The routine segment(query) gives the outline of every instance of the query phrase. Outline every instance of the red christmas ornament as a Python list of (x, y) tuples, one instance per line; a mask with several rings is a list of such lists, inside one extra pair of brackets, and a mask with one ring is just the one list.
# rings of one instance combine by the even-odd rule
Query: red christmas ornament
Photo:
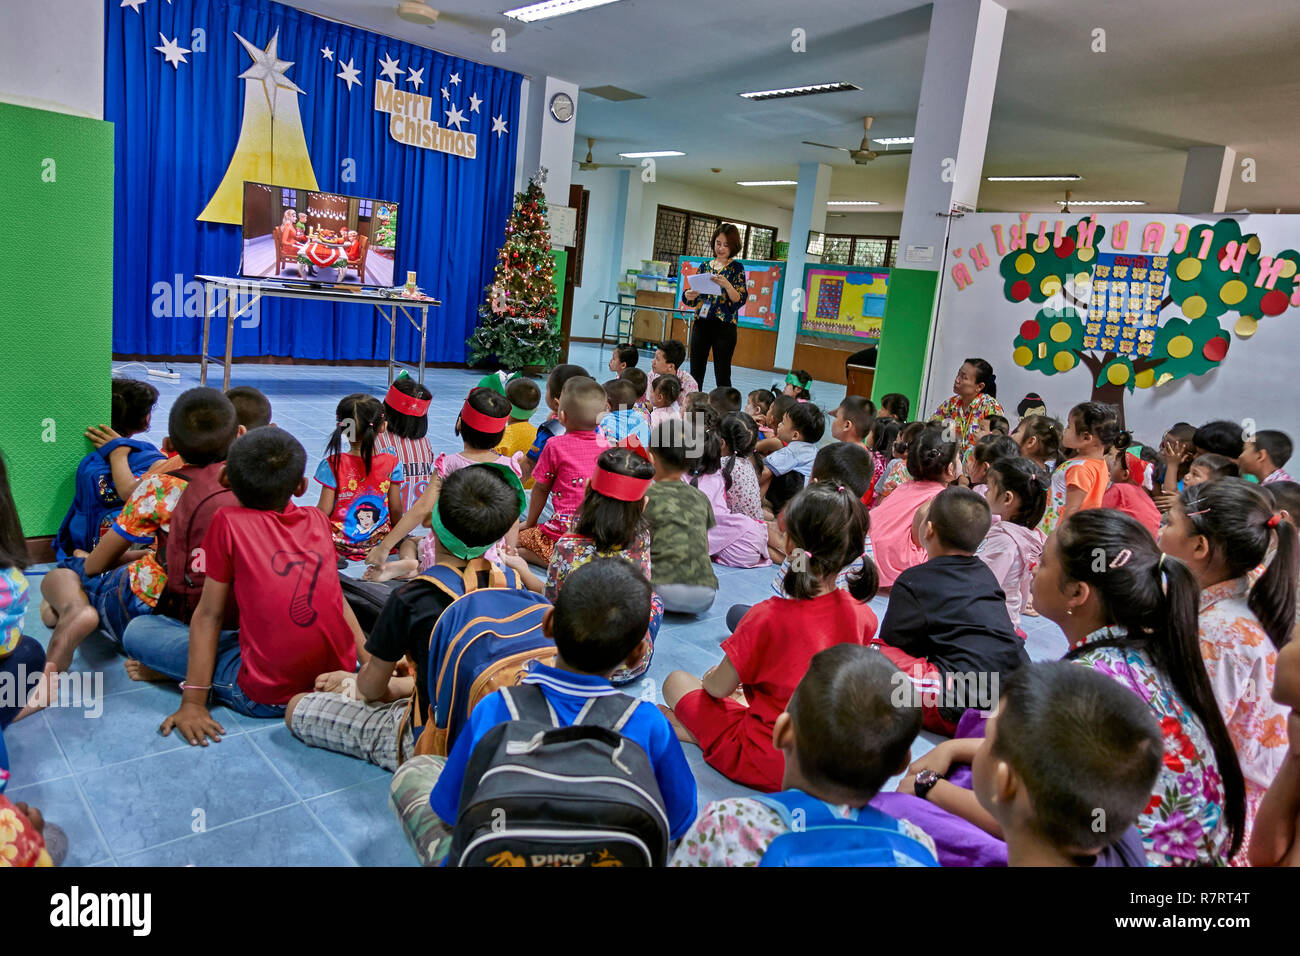
[(1073, 253), (1075, 246), (1074, 240), (1067, 236), (1062, 241), (1059, 247), (1056, 247), (1055, 252), (1058, 258), (1065, 258)]
[(1279, 289), (1275, 289), (1263, 295), (1260, 305), (1261, 312), (1270, 316), (1278, 315), (1285, 311), (1289, 303), (1286, 293)]
[(1012, 299), (1016, 301), (1022, 301), (1028, 297), (1030, 292), (1030, 284), (1025, 280), (1019, 280), (1012, 285), (1010, 292)]
[(1208, 361), (1219, 362), (1225, 357), (1228, 350), (1228, 341), (1224, 338), (1216, 337), (1209, 340), (1203, 347), (1202, 351), (1204, 356)]
[(1037, 339), (1041, 331), (1038, 323), (1032, 320), (1023, 323), (1020, 329), (1021, 336), (1027, 341), (1031, 341)]

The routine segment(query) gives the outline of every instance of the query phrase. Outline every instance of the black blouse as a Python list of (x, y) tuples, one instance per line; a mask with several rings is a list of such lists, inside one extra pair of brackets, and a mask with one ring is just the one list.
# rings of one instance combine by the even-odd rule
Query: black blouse
[(709, 318), (731, 324), (737, 324), (739, 311), (747, 301), (748, 297), (747, 283), (745, 270), (738, 260), (734, 259), (724, 268), (720, 270), (711, 268), (711, 260), (701, 264), (701, 272), (724, 276), (740, 294), (739, 300), (732, 302), (725, 292), (715, 295), (701, 293), (693, 303), (685, 303), (689, 307), (693, 307), (701, 319)]

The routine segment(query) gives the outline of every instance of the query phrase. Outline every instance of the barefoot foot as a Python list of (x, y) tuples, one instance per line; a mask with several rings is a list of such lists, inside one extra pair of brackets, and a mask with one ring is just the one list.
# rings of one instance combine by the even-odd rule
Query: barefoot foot
[(40, 616), (43, 624), (47, 627), (51, 629), (57, 626), (58, 620), (58, 616), (48, 601), (42, 600), (40, 607)]
[(156, 682), (170, 680), (167, 675), (150, 668), (135, 659), (127, 659), (124, 663), (124, 668), (130, 679), (134, 681)]

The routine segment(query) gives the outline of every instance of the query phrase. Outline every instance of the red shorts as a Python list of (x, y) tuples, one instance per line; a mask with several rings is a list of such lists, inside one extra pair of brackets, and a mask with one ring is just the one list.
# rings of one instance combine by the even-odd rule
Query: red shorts
[(784, 756), (772, 743), (773, 728), (750, 714), (748, 707), (731, 697), (717, 699), (701, 688), (684, 695), (673, 709), (675, 715), (699, 741), (706, 762), (728, 778), (751, 788), (767, 792), (781, 791), (784, 769)]
[(879, 641), (873, 641), (871, 645), (878, 650), (910, 679), (917, 690), (921, 692), (923, 729), (951, 738), (956, 733), (956, 723), (946, 720), (939, 711), (937, 701), (944, 687), (944, 679), (941, 671), (927, 659), (914, 657), (899, 649)]
[(554, 549), (555, 541), (542, 532), (540, 527), (535, 526), (520, 531), (518, 537), (518, 545), (528, 549), (549, 563)]

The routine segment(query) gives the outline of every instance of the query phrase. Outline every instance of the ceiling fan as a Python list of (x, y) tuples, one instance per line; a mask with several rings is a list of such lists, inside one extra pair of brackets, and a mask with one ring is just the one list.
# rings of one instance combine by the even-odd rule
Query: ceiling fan
[(803, 144), (844, 151), (848, 153), (855, 164), (864, 165), (882, 156), (899, 155), (908, 155), (912, 154), (912, 149), (884, 149), (878, 152), (869, 149), (869, 133), (873, 120), (872, 116), (863, 117), (864, 136), (856, 149), (849, 147), (837, 146), (802, 140)]
[(423, 0), (402, 0), (396, 6), (396, 14), (401, 19), (414, 24), (435, 27), (440, 24), (466, 29), (487, 34), (498, 27), (504, 29), (507, 35), (515, 35), (525, 26), (522, 22), (501, 16), (465, 14), (434, 8)]
[(575, 160), (580, 170), (585, 171), (592, 171), (604, 168), (636, 168), (634, 164), (620, 164), (598, 163), (593, 161), (593, 150), (595, 139), (587, 137), (588, 149), (585, 160), (581, 161)]

